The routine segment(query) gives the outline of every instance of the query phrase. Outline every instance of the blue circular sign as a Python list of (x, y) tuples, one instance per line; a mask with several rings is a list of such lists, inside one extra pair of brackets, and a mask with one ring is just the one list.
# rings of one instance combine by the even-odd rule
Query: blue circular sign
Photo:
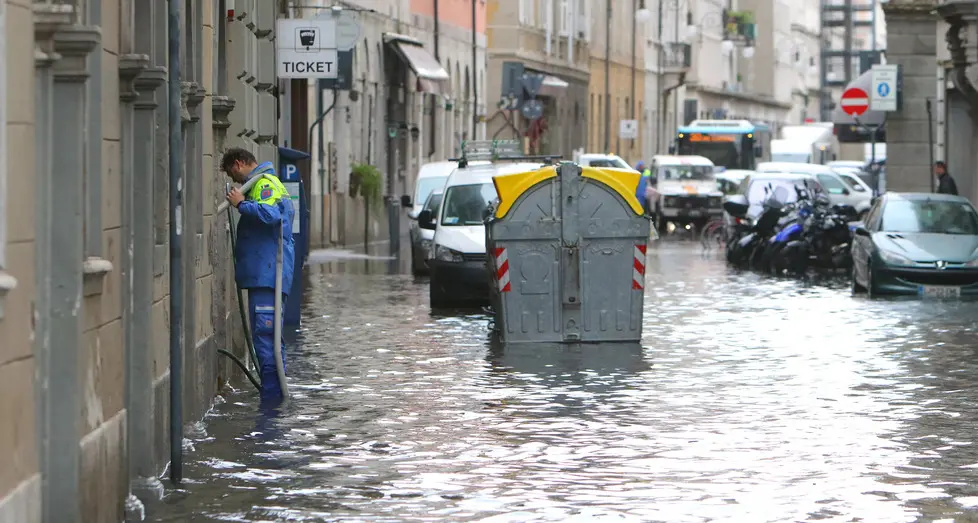
[(890, 87), (888, 83), (880, 83), (877, 88), (877, 90), (878, 94), (882, 97), (887, 97), (890, 92)]

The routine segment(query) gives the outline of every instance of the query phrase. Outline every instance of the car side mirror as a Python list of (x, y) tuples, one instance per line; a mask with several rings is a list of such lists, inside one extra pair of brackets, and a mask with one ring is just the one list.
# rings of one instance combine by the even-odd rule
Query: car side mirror
[(411, 198), (409, 195), (402, 195), (401, 198), (401, 206), (405, 208), (413, 206)]
[(842, 190), (842, 194), (847, 196), (851, 194), (850, 190), (846, 188), (843, 188)]
[(418, 223), (420, 228), (432, 230), (435, 229), (433, 214), (430, 209), (425, 209), (419, 214), (418, 219)]

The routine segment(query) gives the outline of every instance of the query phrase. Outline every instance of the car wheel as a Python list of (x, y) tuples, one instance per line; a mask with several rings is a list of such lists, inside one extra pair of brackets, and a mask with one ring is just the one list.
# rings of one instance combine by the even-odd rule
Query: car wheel
[(450, 308), (450, 301), (446, 293), (438, 288), (433, 282), (429, 287), (429, 306), (431, 310)]
[(867, 296), (872, 298), (876, 296), (877, 294), (874, 283), (874, 279), (873, 270), (871, 266), (867, 266), (866, 291)]

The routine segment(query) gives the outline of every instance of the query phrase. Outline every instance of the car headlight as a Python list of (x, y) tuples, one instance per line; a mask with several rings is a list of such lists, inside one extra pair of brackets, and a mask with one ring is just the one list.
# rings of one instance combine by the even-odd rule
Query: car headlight
[(879, 255), (882, 260), (888, 264), (895, 265), (913, 265), (913, 261), (906, 257), (892, 252), (880, 250)]
[(432, 240), (426, 239), (422, 239), (420, 243), (421, 248), (423, 253), (424, 252), (428, 252), (430, 249), (432, 245)]
[(445, 247), (436, 245), (434, 249), (434, 256), (435, 260), (458, 263), (463, 261), (463, 256), (461, 252)]

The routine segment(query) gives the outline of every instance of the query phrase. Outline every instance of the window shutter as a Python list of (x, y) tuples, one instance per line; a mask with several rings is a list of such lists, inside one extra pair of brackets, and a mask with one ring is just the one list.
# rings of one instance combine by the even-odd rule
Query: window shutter
[(572, 16), (572, 12), (569, 0), (560, 0), (559, 15), (560, 24), (559, 29), (559, 36), (567, 38), (569, 37), (574, 28), (574, 22)]
[(518, 0), (518, 20), (520, 25), (528, 25), (528, 12), (527, 14), (528, 5), (527, 5), (530, 0)]
[(579, 0), (580, 4), (578, 12), (578, 22), (577, 26), (579, 31), (583, 34), (583, 38), (585, 42), (590, 42), (591, 38), (591, 0)]

